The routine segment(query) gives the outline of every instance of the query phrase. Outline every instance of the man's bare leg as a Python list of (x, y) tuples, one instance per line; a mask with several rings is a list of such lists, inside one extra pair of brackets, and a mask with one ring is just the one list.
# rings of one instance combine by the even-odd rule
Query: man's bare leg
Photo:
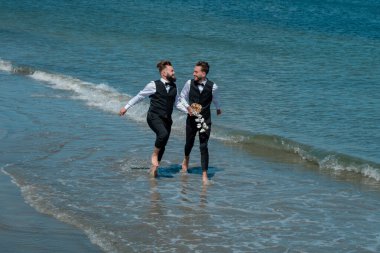
[(157, 177), (158, 174), (157, 171), (159, 165), (158, 156), (160, 149), (155, 147), (153, 153), (152, 152), (151, 163), (152, 163), (150, 171), (151, 176), (156, 177)]
[(190, 158), (189, 156), (185, 156), (183, 161), (182, 164), (182, 171), (180, 172), (185, 173), (186, 173), (188, 169), (189, 163), (189, 158)]
[(202, 180), (204, 185), (207, 185), (209, 182), (207, 174), (207, 171), (203, 171), (202, 174)]
[(155, 147), (152, 154), (151, 159), (152, 166), (154, 166), (158, 167), (159, 165), (158, 156), (160, 149), (156, 147)]
[(149, 174), (153, 177), (157, 177), (158, 175), (158, 171), (157, 173), (158, 169), (158, 166), (151, 165), (151, 167), (149, 171)]

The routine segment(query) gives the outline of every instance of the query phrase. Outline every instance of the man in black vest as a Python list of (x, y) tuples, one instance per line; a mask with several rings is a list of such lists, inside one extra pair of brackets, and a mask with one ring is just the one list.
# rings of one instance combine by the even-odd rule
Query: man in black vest
[(172, 120), (171, 116), (175, 102), (178, 100), (178, 94), (175, 82), (176, 80), (174, 69), (170, 61), (160, 61), (157, 65), (157, 67), (161, 76), (160, 80), (152, 81), (146, 85), (144, 89), (140, 91), (137, 95), (130, 100), (125, 107), (121, 108), (119, 114), (121, 116), (125, 114), (129, 108), (141, 101), (148, 96), (150, 97), (150, 106), (147, 115), (147, 122), (150, 128), (155, 132), (156, 136), (155, 145), (151, 159), (152, 165), (150, 171), (151, 175), (155, 177), (157, 176), (157, 170), (165, 150), (165, 147), (168, 141), (171, 132)]
[[(186, 124), (186, 142), (184, 150), (185, 156), (182, 165), (182, 172), (187, 172), (189, 164), (190, 154), (193, 147), (197, 132), (199, 132), (200, 149), (201, 155), (202, 177), (203, 183), (207, 184), (208, 180), (207, 172), (209, 160), (208, 143), (211, 130), (211, 115), (210, 108), (212, 101), (217, 109), (216, 114), (221, 115), (221, 110), (219, 105), (218, 92), (217, 94), (218, 88), (216, 84), (206, 78), (209, 71), (209, 63), (202, 61), (200, 61), (195, 65), (193, 75), (195, 79), (188, 80), (182, 90), (177, 104), (177, 108), (184, 112), (188, 113)], [(191, 107), (193, 103), (201, 104), (202, 108), (200, 114), (203, 116), (204, 120), (208, 127), (207, 131), (200, 131), (197, 126), (198, 122), (196, 122), (197, 117), (193, 115)]]

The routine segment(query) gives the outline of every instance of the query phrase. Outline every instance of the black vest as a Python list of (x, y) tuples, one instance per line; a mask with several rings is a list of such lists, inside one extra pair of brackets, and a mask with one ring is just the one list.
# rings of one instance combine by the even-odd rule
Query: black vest
[(148, 97), (150, 97), (150, 105), (149, 109), (148, 114), (154, 114), (162, 118), (172, 119), (171, 118), (173, 107), (176, 99), (177, 93), (176, 83), (171, 83), (169, 92), (168, 93), (165, 87), (165, 84), (159, 80), (156, 81), (155, 82), (156, 88), (156, 92)]
[(191, 81), (189, 93), (189, 104), (196, 103), (202, 105), (202, 109), (201, 114), (205, 120), (207, 124), (211, 124), (211, 114), (210, 107), (212, 102), (213, 94), (212, 96), (212, 91), (214, 83), (208, 79), (201, 94), (198, 87), (193, 78)]

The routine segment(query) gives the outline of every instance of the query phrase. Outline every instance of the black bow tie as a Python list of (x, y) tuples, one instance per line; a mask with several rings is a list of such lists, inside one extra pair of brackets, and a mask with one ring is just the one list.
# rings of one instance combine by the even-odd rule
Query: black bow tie
[(200, 85), (204, 87), (204, 83), (199, 83), (198, 81), (197, 85)]

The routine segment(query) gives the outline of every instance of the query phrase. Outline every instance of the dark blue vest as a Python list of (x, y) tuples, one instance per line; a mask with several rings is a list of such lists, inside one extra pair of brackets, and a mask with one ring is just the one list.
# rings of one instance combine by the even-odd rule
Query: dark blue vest
[(208, 79), (201, 94), (198, 87), (193, 78), (191, 81), (189, 95), (189, 101), (190, 105), (193, 103), (197, 103), (201, 105), (202, 105), (202, 109), (201, 114), (205, 120), (207, 124), (211, 124), (211, 113), (210, 108), (212, 101), (213, 96), (212, 95), (212, 91), (214, 83)]
[(156, 88), (156, 92), (148, 97), (150, 97), (150, 105), (148, 113), (156, 115), (162, 118), (171, 119), (172, 111), (173, 113), (173, 107), (176, 99), (177, 93), (176, 83), (170, 83), (170, 89), (168, 93), (165, 87), (165, 84), (159, 80), (156, 81), (155, 82)]

